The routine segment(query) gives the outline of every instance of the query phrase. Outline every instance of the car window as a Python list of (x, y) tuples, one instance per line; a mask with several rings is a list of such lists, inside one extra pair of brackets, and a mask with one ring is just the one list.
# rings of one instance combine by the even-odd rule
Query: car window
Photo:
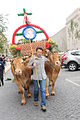
[(74, 51), (76, 52), (71, 52), (72, 55), (76, 55), (80, 56), (80, 51)]
[(76, 52), (73, 52), (70, 54), (75, 55), (76, 55)]
[(76, 55), (80, 56), (80, 51), (76, 51)]

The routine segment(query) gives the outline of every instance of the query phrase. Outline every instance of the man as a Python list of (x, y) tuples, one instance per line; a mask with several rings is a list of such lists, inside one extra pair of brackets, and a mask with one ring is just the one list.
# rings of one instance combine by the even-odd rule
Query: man
[(3, 86), (4, 84), (3, 79), (4, 67), (3, 61), (1, 57), (0, 58), (0, 81), (1, 79), (0, 85), (1, 87), (1, 81)]
[(29, 67), (33, 69), (33, 76), (34, 90), (34, 105), (37, 106), (38, 106), (38, 102), (39, 98), (38, 99), (39, 95), (39, 88), (38, 83), (40, 83), (41, 98), (41, 109), (42, 111), (46, 111), (46, 79), (47, 77), (45, 71), (45, 62), (49, 60), (45, 57), (43, 56), (42, 55), (43, 51), (42, 47), (37, 47), (36, 50), (36, 55), (33, 55), (35, 56), (31, 58), (29, 62)]

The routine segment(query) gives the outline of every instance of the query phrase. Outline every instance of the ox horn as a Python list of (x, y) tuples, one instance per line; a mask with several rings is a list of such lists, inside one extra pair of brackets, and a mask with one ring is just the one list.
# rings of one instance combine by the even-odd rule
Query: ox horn
[(22, 57), (23, 60), (25, 60), (29, 58), (29, 56), (26, 56)]

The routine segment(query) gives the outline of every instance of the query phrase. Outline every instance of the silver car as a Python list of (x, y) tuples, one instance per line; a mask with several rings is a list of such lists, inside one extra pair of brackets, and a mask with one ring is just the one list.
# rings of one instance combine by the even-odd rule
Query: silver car
[(74, 71), (78, 69), (80, 66), (80, 50), (74, 50), (66, 52), (64, 56), (62, 57), (63, 59), (63, 65), (69, 69), (70, 71)]

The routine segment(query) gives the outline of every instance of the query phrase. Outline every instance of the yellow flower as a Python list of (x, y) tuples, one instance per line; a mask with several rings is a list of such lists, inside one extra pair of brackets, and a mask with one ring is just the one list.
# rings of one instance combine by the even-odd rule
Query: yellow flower
[(9, 50), (11, 47), (11, 45), (9, 45)]
[(50, 38), (48, 40), (49, 41), (47, 42), (51, 44), (55, 42)]
[(16, 46), (18, 45), (9, 45), (9, 49), (14, 48), (18, 47)]

